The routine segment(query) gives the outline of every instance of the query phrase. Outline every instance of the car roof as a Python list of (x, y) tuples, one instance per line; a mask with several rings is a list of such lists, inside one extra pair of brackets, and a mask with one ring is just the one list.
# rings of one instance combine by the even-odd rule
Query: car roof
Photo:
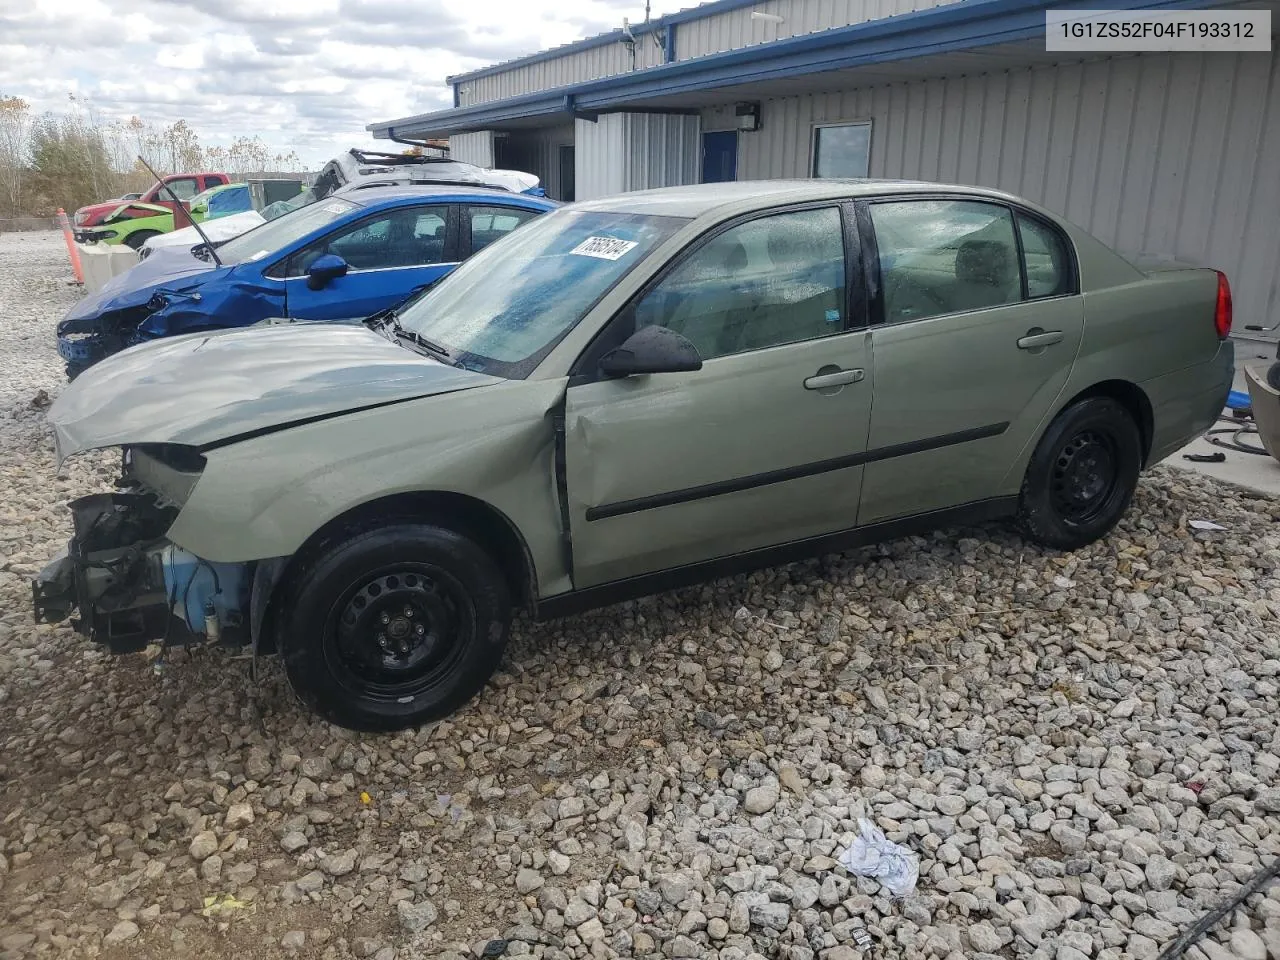
[(810, 179), (739, 181), (660, 188), (621, 194), (574, 204), (572, 209), (671, 216), (693, 218), (719, 211), (747, 212), (790, 203), (881, 195), (888, 193), (953, 193), (976, 194), (1002, 200), (1018, 200), (1010, 195), (992, 189), (916, 181), (865, 178), (861, 179)]
[(529, 194), (520, 194), (498, 188), (471, 187), (459, 184), (397, 184), (346, 188), (333, 195), (365, 207), (395, 200), (407, 201), (413, 199), (431, 198), (484, 201), (515, 205), (530, 205), (549, 210), (559, 205), (554, 200)]

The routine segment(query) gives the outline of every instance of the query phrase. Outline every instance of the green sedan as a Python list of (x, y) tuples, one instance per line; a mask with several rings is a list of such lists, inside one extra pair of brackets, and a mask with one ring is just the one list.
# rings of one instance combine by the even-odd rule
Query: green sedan
[(280, 654), (295, 691), (329, 720), (358, 729), (394, 729), (450, 714), (480, 692), (502, 657), (515, 607), (543, 619), (729, 573), (956, 523), (1013, 517), (1034, 544), (1070, 551), (1106, 535), (1128, 508), (1139, 475), (1214, 423), (1232, 383), (1231, 304), (1227, 278), (1212, 269), (1139, 270), (1083, 231), (1039, 207), (994, 190), (904, 182), (778, 181), (694, 186), (637, 193), (570, 205), (494, 242), (414, 300), (356, 326), (297, 323), (167, 339), (113, 355), (70, 384), (48, 413), (60, 459), (91, 448), (124, 447), (120, 487), (72, 502), (75, 537), (32, 585), (37, 619), (56, 622), (80, 610), (79, 630), (118, 651), (158, 642), (242, 644)]

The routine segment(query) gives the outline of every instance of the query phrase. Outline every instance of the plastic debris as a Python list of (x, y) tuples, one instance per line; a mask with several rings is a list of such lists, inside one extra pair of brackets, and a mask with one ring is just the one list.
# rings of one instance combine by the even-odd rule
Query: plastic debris
[(1228, 528), (1214, 522), (1206, 520), (1189, 520), (1189, 526), (1196, 530), (1211, 531), (1226, 531)]
[(362, 804), (366, 806), (372, 804), (372, 796), (366, 791), (362, 791), (359, 795), (359, 799)]
[(230, 894), (209, 896), (203, 898), (203, 908), (201, 912), (203, 916), (210, 917), (230, 915), (238, 911), (246, 910), (250, 912), (255, 912), (255, 904), (240, 900)]
[(875, 878), (896, 898), (905, 897), (914, 890), (919, 876), (919, 860), (917, 854), (903, 846), (888, 840), (883, 832), (868, 819), (859, 818), (859, 834), (846, 849), (839, 854), (839, 861), (851, 874)]

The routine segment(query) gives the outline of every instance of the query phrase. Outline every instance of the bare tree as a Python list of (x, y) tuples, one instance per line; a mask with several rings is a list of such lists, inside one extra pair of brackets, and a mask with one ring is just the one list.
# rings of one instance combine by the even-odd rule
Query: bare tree
[(29, 103), (18, 97), (0, 95), (0, 213), (15, 215), (22, 211), (24, 173), (28, 163), (28, 140), (30, 129)]

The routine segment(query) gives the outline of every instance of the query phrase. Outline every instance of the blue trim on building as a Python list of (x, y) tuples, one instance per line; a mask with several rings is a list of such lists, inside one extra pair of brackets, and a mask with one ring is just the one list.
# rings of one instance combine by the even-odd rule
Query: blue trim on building
[(676, 51), (676, 41), (677, 25), (674, 23), (668, 23), (665, 28), (664, 45), (664, 62), (669, 63), (675, 63), (677, 58)]
[[(482, 129), (492, 124), (556, 113), (618, 109), (636, 101), (779, 78), (803, 75), (1043, 37), (1045, 9), (1094, 9), (1098, 0), (1070, 0), (1064, 3), (1035, 0), (965, 0), (961, 2), (652, 67), (498, 101), (368, 125), (375, 136), (393, 126), (437, 133)], [(1213, 5), (1213, 0), (1108, 0), (1108, 8), (1125, 10), (1199, 8)], [(690, 10), (670, 16), (696, 19)]]

